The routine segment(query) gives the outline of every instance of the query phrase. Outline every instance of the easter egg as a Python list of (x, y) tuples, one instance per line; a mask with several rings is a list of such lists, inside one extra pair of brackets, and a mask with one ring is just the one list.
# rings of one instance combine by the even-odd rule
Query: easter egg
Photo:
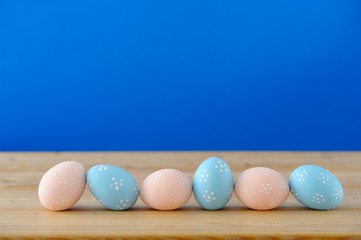
[(207, 159), (200, 164), (195, 173), (193, 179), (193, 192), (196, 199), (200, 206), (205, 209), (210, 210), (217, 210), (223, 208), (227, 204), (231, 197), (233, 192), (233, 175), (231, 170), (227, 163), (223, 159), (214, 156)]
[(68, 161), (57, 164), (46, 172), (43, 176), (39, 184), (38, 191), (38, 196), (41, 203), (46, 209), (55, 211), (59, 211), (68, 209), (75, 205), (81, 197), (84, 191), (85, 187), (85, 170), (83, 166), (78, 162), (74, 161)]
[(134, 205), (137, 201), (139, 192), (137, 182), (131, 174), (125, 170), (116, 166), (107, 164), (100, 164), (94, 166), (90, 168), (87, 174), (87, 178), (88, 186), (93, 196), (104, 206), (109, 209), (114, 210), (124, 210), (128, 209)]
[(287, 198), (289, 194), (289, 188), (287, 180), (278, 172), (272, 169), (264, 167), (255, 167), (246, 170), (239, 174), (236, 180), (235, 185), (235, 194), (240, 202), (247, 207), (257, 210), (268, 210), (273, 209), (277, 207), (283, 203)]
[(319, 210), (327, 210), (335, 208), (340, 205), (343, 199), (343, 188), (336, 176), (331, 173), (327, 170), (320, 166), (314, 165), (304, 165), (297, 168), (291, 173), (290, 178), (290, 186), (291, 192), (296, 199), (305, 206), (312, 209)]
[(174, 210), (179, 208), (185, 204), (189, 199), (192, 193), (192, 185), (190, 180), (186, 174), (178, 170), (174, 169), (162, 169), (151, 174), (144, 180), (141, 187), (140, 196), (143, 202), (150, 207), (154, 209), (161, 210)]

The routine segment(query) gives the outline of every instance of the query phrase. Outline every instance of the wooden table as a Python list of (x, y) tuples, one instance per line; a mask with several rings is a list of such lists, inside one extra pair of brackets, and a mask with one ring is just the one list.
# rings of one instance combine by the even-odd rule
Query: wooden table
[[(276, 239), (305, 239), (316, 238), (339, 239), (361, 239), (361, 152), (119, 152), (61, 153), (0, 153), (0, 238), (105, 238), (109, 239), (118, 238), (175, 238), (179, 239), (207, 237), (213, 238)], [(81, 200), (69, 211), (53, 212), (43, 209), (38, 200), (37, 189), (39, 181), (44, 173), (52, 166), (62, 161), (73, 160), (80, 161), (88, 170), (93, 164), (108, 163), (120, 166), (132, 173), (140, 185), (144, 178), (152, 172), (164, 168), (174, 168), (184, 171), (191, 177), (199, 164), (211, 155), (217, 155), (226, 160), (232, 169), (235, 176), (244, 169), (255, 166), (265, 166), (280, 171), (286, 178), (298, 165), (309, 164), (317, 164), (325, 167), (336, 175), (344, 186), (345, 196), (343, 203), (337, 209), (329, 211), (318, 211), (306, 209), (291, 196), (280, 208), (269, 211), (260, 211), (250, 210), (242, 206), (234, 195), (225, 209), (218, 211), (207, 211), (200, 208), (193, 197), (182, 209), (175, 211), (158, 211), (147, 208), (140, 199), (132, 209), (127, 211), (112, 211), (104, 209), (91, 195), (87, 188)]]

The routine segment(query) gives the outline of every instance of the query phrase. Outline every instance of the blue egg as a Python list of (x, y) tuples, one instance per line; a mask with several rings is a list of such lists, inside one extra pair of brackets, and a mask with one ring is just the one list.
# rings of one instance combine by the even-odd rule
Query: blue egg
[(211, 157), (202, 162), (195, 172), (193, 179), (193, 192), (196, 199), (202, 208), (209, 210), (217, 210), (223, 208), (227, 204), (231, 197), (233, 192), (233, 186), (234, 184), (232, 171), (228, 165), (223, 159), (216, 157)]
[(327, 210), (335, 208), (341, 204), (344, 195), (342, 186), (338, 179), (331, 173), (325, 169), (319, 166), (315, 165), (305, 165), (297, 168), (291, 173), (290, 178), (290, 188), (291, 192), (296, 199), (301, 203), (307, 207), (318, 210)]
[(119, 167), (112, 165), (105, 164), (102, 164), (91, 167), (87, 174), (87, 182), (90, 190), (92, 194), (101, 204), (110, 209), (115, 210), (125, 210), (133, 206), (136, 202), (138, 198), (139, 193), (139, 189), (137, 184), (134, 178), (131, 174)]

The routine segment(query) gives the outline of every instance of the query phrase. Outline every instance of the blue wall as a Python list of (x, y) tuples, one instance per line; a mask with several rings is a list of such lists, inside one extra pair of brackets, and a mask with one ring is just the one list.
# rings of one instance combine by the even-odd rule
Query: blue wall
[(25, 150), (281, 150), (361, 150), (361, 1), (197, 1), (193, 0), (171, 1), (130, 0), (126, 1), (0, 1), (0, 151)]

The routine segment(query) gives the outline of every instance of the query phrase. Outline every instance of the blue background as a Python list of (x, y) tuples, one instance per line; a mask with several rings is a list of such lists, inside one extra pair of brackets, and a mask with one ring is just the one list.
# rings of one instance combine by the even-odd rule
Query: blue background
[(201, 1), (189, 0), (175, 1), (119, 0), (101, 1), (10, 1), (0, 1), (0, 151), (27, 150), (361, 150), (361, 1)]

